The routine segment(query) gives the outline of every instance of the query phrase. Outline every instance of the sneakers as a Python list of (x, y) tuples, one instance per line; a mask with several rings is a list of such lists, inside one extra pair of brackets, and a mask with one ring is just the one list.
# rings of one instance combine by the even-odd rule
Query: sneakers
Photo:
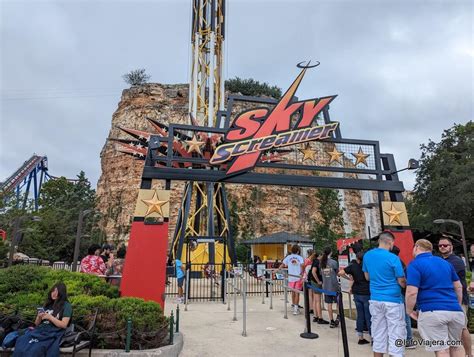
[(369, 344), (370, 342), (363, 338), (358, 340), (358, 344), (361, 345)]
[(293, 308), (293, 315), (299, 315), (300, 313), (300, 312), (297, 305), (294, 305)]
[(321, 318), (320, 317), (317, 321), (318, 324), (329, 324), (329, 322)]
[(412, 339), (411, 339), (407, 341), (405, 347), (407, 349), (416, 349), (416, 345)]
[(330, 321), (330, 326), (328, 327), (332, 328), (336, 328), (337, 326), (336, 322), (333, 320)]

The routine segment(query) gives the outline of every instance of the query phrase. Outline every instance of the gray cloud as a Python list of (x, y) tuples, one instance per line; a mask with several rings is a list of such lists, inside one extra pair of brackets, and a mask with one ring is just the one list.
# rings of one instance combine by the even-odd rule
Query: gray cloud
[[(307, 59), (320, 60), (321, 66), (307, 74), (298, 94), (302, 98), (334, 94), (340, 94), (331, 107), (332, 119), (340, 121), (344, 137), (381, 140), (381, 151), (395, 153), (398, 168), (404, 167), (409, 158), (419, 156), (419, 144), (430, 139), (439, 140), (442, 130), (456, 123), (464, 123), (473, 118), (473, 6), (471, 1), (229, 1), (225, 76), (250, 77), (286, 88), (298, 73), (294, 63)], [(99, 154), (110, 127), (111, 117), (125, 85), (120, 76), (132, 68), (145, 67), (155, 82), (182, 83), (188, 80), (190, 7), (188, 1), (126, 2), (98, 1), (2, 1), (1, 6), (1, 144), (0, 179), (4, 179), (34, 152), (48, 154), (51, 174), (72, 177), (83, 169), (95, 185), (100, 173)], [(402, 173), (407, 188), (414, 184), (414, 173)]]

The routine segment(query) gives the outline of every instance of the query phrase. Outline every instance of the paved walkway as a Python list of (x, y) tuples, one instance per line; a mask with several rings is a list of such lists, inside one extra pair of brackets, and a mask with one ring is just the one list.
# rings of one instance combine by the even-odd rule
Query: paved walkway
[[(299, 335), (304, 329), (305, 324), (303, 315), (295, 316), (289, 314), (287, 321), (283, 317), (283, 295), (274, 297), (273, 301), (274, 309), (270, 311), (268, 298), (263, 305), (260, 297), (249, 297), (247, 311), (247, 337), (242, 337), (242, 299), (237, 300), (238, 321), (232, 321), (233, 311), (227, 311), (227, 305), (217, 302), (211, 302), (193, 303), (188, 306), (188, 311), (184, 311), (184, 306), (180, 306), (181, 311), (180, 328), (184, 335), (184, 346), (181, 357), (248, 356), (262, 357), (266, 356), (319, 357), (336, 357), (343, 356), (342, 338), (340, 329), (331, 329), (326, 325), (319, 325), (312, 323), (313, 332), (319, 333), (319, 338), (314, 340), (303, 339)], [(346, 318), (350, 353), (351, 357), (356, 356), (371, 356), (370, 345), (361, 346), (357, 344), (357, 336), (355, 332), (355, 321)], [(425, 351), (423, 347), (418, 347), (414, 350), (407, 350), (406, 356), (414, 356), (421, 357), (434, 355)], [(167, 302), (167, 315), (170, 308), (176, 309), (176, 305)]]

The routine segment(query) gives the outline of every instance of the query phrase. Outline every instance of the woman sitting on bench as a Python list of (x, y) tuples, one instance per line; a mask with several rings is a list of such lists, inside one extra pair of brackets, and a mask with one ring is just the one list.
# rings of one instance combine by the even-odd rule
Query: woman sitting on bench
[(72, 307), (67, 298), (66, 285), (60, 282), (54, 285), (49, 292), (45, 303), (43, 307), (38, 309), (38, 314), (35, 321), (36, 328), (28, 330), (21, 336), (16, 341), (14, 353), (13, 357), (38, 357), (42, 356), (53, 357), (59, 357), (59, 349), (61, 340), (70, 321), (72, 316)]

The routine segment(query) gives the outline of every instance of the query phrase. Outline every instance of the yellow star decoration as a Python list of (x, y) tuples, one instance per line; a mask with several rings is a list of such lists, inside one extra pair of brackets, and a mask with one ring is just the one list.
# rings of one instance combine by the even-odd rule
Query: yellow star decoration
[(186, 142), (188, 146), (187, 152), (190, 153), (191, 153), (194, 151), (200, 154), (202, 154), (201, 149), (200, 147), (204, 144), (206, 143), (202, 141), (198, 141), (198, 140), (194, 134), (192, 140), (190, 140), (186, 141)]
[(359, 147), (358, 153), (354, 154), (355, 153), (351, 153), (356, 159), (355, 166), (356, 166), (360, 163), (365, 164), (363, 165), (368, 166), (366, 159), (371, 155), (367, 154), (366, 154), (363, 152), (361, 147)]
[(299, 149), (300, 152), (304, 155), (303, 157), (303, 161), (310, 159), (315, 162), (316, 161), (315, 157), (316, 153), (314, 150), (312, 150), (309, 144), (307, 144), (304, 149)]
[(389, 216), (389, 224), (391, 224), (394, 222), (399, 223), (397, 224), (402, 225), (400, 220), (400, 216), (403, 212), (404, 211), (399, 211), (395, 208), (393, 204), (392, 203), (390, 210), (387, 210), (383, 212)]
[(160, 201), (158, 198), (156, 191), (155, 191), (153, 196), (151, 200), (143, 200), (142, 198), (142, 202), (146, 204), (148, 207), (147, 211), (145, 215), (146, 216), (147, 216), (152, 213), (156, 212), (164, 218), (163, 212), (162, 210), (162, 206), (166, 204), (169, 201)]
[(333, 149), (333, 151), (329, 151), (325, 152), (329, 155), (330, 155), (330, 162), (328, 163), (332, 163), (334, 161), (339, 162), (337, 163), (343, 164), (342, 160), (340, 159), (342, 158), (344, 154), (343, 152), (339, 152), (335, 146)]

